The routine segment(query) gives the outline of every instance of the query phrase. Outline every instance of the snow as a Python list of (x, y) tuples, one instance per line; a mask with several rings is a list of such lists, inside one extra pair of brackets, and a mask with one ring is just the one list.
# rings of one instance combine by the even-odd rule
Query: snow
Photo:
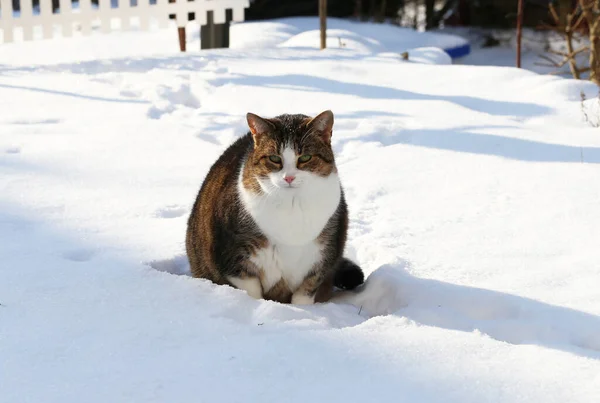
[[(467, 40), (459, 36), (447, 33), (418, 32), (408, 28), (402, 28), (389, 24), (366, 23), (334, 18), (329, 18), (327, 22), (327, 48), (342, 48), (352, 50), (356, 53), (404, 52), (414, 48), (429, 48), (434, 47), (442, 49), (453, 48), (467, 44)], [(311, 48), (317, 49), (320, 45), (320, 33), (316, 18), (310, 17), (282, 18), (271, 22), (249, 22), (233, 25), (231, 30), (232, 38), (230, 46), (235, 49), (248, 48), (280, 47)]]
[[(237, 401), (530, 402), (591, 402), (600, 389), (600, 302), (597, 240), (600, 236), (600, 134), (582, 115), (581, 92), (591, 121), (597, 121), (597, 88), (591, 84), (504, 67), (447, 65), (436, 50), (422, 52), (423, 63), (401, 61), (395, 48), (314, 50), (304, 42), (292, 48), (281, 45), (298, 33), (272, 43), (179, 55), (175, 29), (150, 33), (128, 33), (0, 46), (0, 392), (0, 402), (158, 402)], [(331, 108), (335, 115), (333, 143), (351, 214), (348, 251), (370, 277), (361, 292), (340, 295), (334, 302), (305, 307), (253, 300), (243, 292), (190, 277), (184, 252), (185, 221), (203, 178), (212, 163), (232, 140), (246, 131), (245, 115), (248, 111), (267, 116), (288, 112), (314, 114)]]

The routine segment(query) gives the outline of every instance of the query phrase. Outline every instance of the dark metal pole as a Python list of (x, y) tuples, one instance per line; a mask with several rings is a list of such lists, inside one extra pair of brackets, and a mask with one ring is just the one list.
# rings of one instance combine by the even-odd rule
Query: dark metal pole
[(327, 0), (319, 0), (319, 6), (320, 28), (320, 45), (321, 49), (326, 49), (326, 34), (327, 4)]
[(516, 62), (518, 68), (521, 68), (522, 38), (522, 34), (523, 12), (523, 0), (518, 0), (517, 24), (517, 58)]

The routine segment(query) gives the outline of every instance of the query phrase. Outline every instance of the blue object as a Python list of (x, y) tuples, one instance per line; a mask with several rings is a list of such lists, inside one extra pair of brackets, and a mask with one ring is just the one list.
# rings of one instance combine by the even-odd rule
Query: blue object
[(442, 49), (453, 59), (454, 59), (466, 56), (470, 53), (471, 49), (470, 48), (470, 44), (466, 44), (446, 49)]

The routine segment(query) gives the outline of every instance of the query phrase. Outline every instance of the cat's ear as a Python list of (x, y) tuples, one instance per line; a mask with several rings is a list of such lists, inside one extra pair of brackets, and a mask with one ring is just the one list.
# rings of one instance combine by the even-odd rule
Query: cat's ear
[(332, 134), (332, 129), (334, 121), (334, 116), (331, 110), (328, 110), (321, 113), (315, 117), (308, 123), (307, 128), (313, 131), (319, 135), (322, 139), (328, 143), (330, 142)]
[(267, 120), (260, 117), (252, 113), (247, 113), (247, 121), (255, 144), (257, 144), (261, 137), (268, 133), (274, 131), (275, 127), (272, 123)]

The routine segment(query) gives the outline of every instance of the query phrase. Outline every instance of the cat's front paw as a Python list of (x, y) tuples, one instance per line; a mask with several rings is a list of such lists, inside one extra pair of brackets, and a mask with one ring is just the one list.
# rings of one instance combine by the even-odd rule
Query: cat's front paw
[(314, 296), (309, 296), (303, 293), (299, 292), (292, 294), (292, 296), (291, 303), (295, 305), (309, 305), (314, 304)]
[(228, 279), (231, 284), (237, 288), (246, 291), (249, 296), (258, 299), (262, 299), (263, 295), (262, 286), (259, 279), (255, 277), (249, 277), (243, 278), (230, 276)]

